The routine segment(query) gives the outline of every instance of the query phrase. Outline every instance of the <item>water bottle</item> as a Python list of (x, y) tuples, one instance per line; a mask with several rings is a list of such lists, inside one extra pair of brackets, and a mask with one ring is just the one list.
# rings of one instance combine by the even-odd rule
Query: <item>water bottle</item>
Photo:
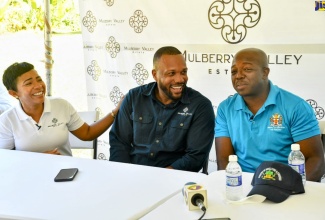
[(302, 181), (304, 185), (306, 181), (305, 162), (305, 158), (301, 151), (300, 150), (300, 145), (298, 144), (292, 144), (291, 147), (291, 151), (288, 157), (288, 164), (296, 171), (302, 176)]
[(238, 159), (236, 155), (229, 155), (229, 162), (227, 166), (225, 171), (226, 173), (226, 197), (228, 200), (235, 201), (242, 199), (243, 192), (242, 187), (242, 170), (240, 166), (237, 161)]

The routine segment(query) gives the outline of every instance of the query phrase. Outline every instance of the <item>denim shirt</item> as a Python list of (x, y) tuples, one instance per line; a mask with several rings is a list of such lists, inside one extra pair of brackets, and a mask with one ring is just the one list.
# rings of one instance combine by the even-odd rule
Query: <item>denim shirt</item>
[(157, 84), (154, 82), (130, 90), (124, 99), (118, 114), (109, 134), (110, 140), (110, 161), (113, 161), (161, 167), (171, 166), (175, 169), (198, 172), (200, 170), (207, 159), (212, 145), (214, 133), (214, 113), (211, 101), (198, 92), (188, 87), (186, 87), (181, 99), (174, 103), (167, 105), (162, 104), (155, 96), (155, 89)]

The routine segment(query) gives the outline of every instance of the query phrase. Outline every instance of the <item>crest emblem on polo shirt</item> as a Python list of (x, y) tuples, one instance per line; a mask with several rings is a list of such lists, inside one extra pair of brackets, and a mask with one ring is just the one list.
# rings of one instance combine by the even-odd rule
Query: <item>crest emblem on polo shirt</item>
[(282, 126), (283, 118), (281, 114), (277, 113), (275, 113), (275, 115), (274, 113), (270, 119), (270, 126), (275, 127), (280, 127)]

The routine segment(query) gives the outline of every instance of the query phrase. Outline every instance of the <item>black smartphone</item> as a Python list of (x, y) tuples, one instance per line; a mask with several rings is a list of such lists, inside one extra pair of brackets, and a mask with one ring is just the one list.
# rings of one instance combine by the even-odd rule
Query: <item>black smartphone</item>
[(57, 175), (54, 179), (55, 182), (72, 181), (78, 172), (78, 168), (70, 168), (66, 169), (61, 169)]
[(224, 218), (216, 218), (202, 219), (205, 220), (230, 220), (232, 219), (226, 217)]

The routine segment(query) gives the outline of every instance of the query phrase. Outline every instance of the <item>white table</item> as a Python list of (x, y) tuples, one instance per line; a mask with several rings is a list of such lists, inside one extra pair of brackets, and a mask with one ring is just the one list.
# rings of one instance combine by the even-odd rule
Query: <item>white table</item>
[[(223, 217), (228, 217), (232, 220), (250, 220), (254, 219), (263, 220), (286, 220), (290, 219), (297, 220), (325, 220), (325, 184), (312, 182), (307, 181), (305, 187), (305, 194), (290, 195), (288, 199), (281, 203), (274, 203), (266, 200), (262, 203), (240, 204), (227, 204), (225, 197), (225, 171), (215, 171), (210, 174), (200, 183), (206, 187), (208, 195), (208, 208), (204, 219)], [(173, 197), (142, 218), (142, 220), (162, 220), (197, 219), (204, 213), (201, 211), (188, 211), (183, 198), (182, 193), (178, 193)], [(251, 173), (243, 173), (243, 183), (245, 196), (246, 196), (252, 187), (250, 184), (253, 174)]]
[[(0, 219), (56, 219), (60, 220), (69, 219), (87, 220), (112, 219), (138, 219), (174, 195), (179, 193), (186, 182), (192, 181), (201, 182), (206, 175), (197, 173), (135, 165), (99, 160), (95, 160), (28, 152), (5, 150), (0, 150)], [(54, 182), (54, 178), (61, 168), (78, 168), (79, 172), (72, 182)]]

